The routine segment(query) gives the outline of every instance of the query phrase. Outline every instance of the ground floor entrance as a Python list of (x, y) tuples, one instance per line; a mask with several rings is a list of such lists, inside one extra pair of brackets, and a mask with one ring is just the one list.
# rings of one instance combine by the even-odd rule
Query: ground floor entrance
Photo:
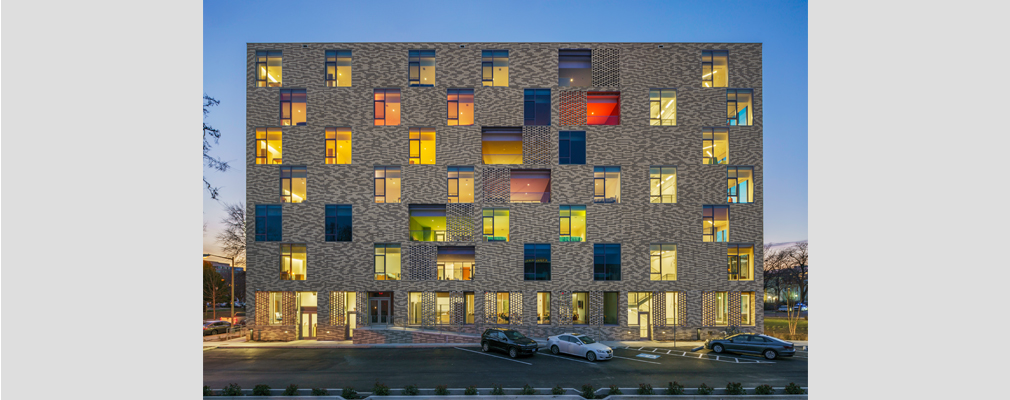
[(373, 326), (381, 326), (393, 324), (392, 318), (393, 296), (393, 292), (369, 292), (368, 305), (369, 303), (368, 318), (369, 324)]
[(317, 337), (317, 292), (296, 292), (296, 304), (298, 319), (298, 339), (309, 340), (315, 340)]

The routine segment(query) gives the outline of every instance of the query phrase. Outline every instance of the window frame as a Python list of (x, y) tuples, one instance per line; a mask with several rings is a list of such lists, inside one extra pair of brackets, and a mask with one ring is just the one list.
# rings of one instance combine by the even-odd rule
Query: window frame
[[(622, 91), (586, 91), (585, 93), (587, 106), (586, 125), (589, 126), (621, 126), (622, 99)], [(616, 114), (612, 113), (606, 117), (606, 123), (593, 123), (591, 122), (593, 118), (599, 119), (603, 117), (593, 115), (589, 110), (589, 103), (591, 103), (594, 97), (612, 97), (616, 96), (617, 100), (615, 110)], [(610, 123), (613, 118), (616, 118), (615, 123)]]
[[(340, 85), (339, 70), (338, 69), (342, 52), (347, 52), (347, 58), (349, 58), (351, 63), (350, 67), (353, 71), (353, 50), (347, 50), (335, 49), (333, 50), (324, 50), (324, 78), (326, 87), (351, 87), (351, 84), (345, 85)], [(331, 79), (328, 73), (328, 70), (331, 65), (337, 75)], [(329, 61), (330, 56), (329, 52), (333, 52), (334, 61)]]
[[(678, 114), (677, 110), (678, 104), (678, 93), (677, 88), (649, 88), (649, 103), (650, 111), (649, 126), (677, 126), (677, 120)], [(664, 96), (663, 97), (665, 91), (673, 91), (673, 101), (672, 106), (674, 106), (672, 124), (665, 124), (664, 121), (670, 121), (671, 119), (662, 119), (663, 111), (662, 104)], [(652, 118), (651, 111), (653, 103), (657, 101), (652, 100), (652, 91), (660, 91), (659, 95), (660, 99), (657, 106), (660, 110), (659, 118)], [(652, 123), (657, 120), (660, 123)]]
[[(677, 166), (671, 166), (667, 165), (661, 166), (657, 165), (653, 165), (649, 167), (650, 169), (650, 204), (677, 204), (677, 183), (678, 179), (677, 172)], [(672, 169), (673, 201), (668, 202), (664, 200), (666, 196), (662, 193), (666, 187), (667, 180), (671, 178), (663, 179), (662, 177), (667, 169)], [(657, 168), (659, 169), (659, 178), (652, 178), (652, 169)], [(653, 189), (657, 185), (659, 186), (659, 195), (652, 195)], [(656, 182), (658, 179), (659, 183)], [(655, 201), (657, 199), (660, 201)]]
[[(722, 243), (728, 243), (730, 216), (730, 207), (727, 205), (703, 205), (703, 242)], [(716, 229), (716, 210), (725, 208), (726, 212), (726, 232), (724, 240), (716, 240), (720, 238)], [(705, 224), (706, 221), (711, 221), (711, 228), (707, 228)], [(705, 216), (706, 210), (711, 210), (711, 216)], [(707, 236), (711, 240), (705, 240)]]
[[(550, 88), (525, 88), (523, 91), (523, 126), (550, 126), (552, 117), (552, 92)], [(532, 111), (532, 119), (529, 115), (528, 111)]]
[[(471, 108), (470, 124), (460, 124), (459, 121), (460, 110), (459, 105), (459, 97), (461, 91), (470, 92), (461, 94), (469, 94), (473, 100), (475, 93), (473, 88), (447, 88), (447, 126), (471, 126), (475, 125), (475, 106), (473, 101), (470, 102)], [(455, 104), (455, 112), (453, 112), (453, 104)], [(455, 95), (455, 99), (451, 98)]]
[[(402, 186), (400, 189), (401, 195), (396, 202), (390, 202), (386, 199), (388, 191), (387, 183), (388, 173), (391, 169), (397, 170), (401, 175), (400, 179), (402, 184), (402, 166), (381, 166), (377, 165), (373, 167), (373, 202), (377, 204), (399, 204), (402, 199)], [(383, 191), (381, 196), (384, 200), (381, 202), (377, 201), (380, 196), (377, 192), (380, 179), (382, 182)], [(380, 169), (384, 172), (381, 178), (375, 176)]]
[[(281, 126), (307, 126), (307, 89), (286, 88), (279, 91), (280, 97), (280, 101), (279, 118)], [(294, 99), (296, 94), (303, 94), (305, 100), (301, 103), (305, 104), (305, 121), (295, 123), (294, 113), (296, 101)], [(289, 113), (289, 117), (285, 119), (284, 117), (285, 105)], [(289, 96), (286, 102), (285, 100), (285, 95)]]
[[(254, 69), (256, 78), (256, 87), (283, 87), (283, 51), (279, 50), (256, 50), (255, 57), (256, 57)], [(281, 58), (281, 80), (275, 83), (277, 85), (272, 85), (268, 82), (269, 68), (269, 64), (270, 58), (276, 58)], [(259, 76), (260, 64), (262, 64), (265, 71), (262, 81)], [(260, 62), (261, 53), (267, 53), (262, 55), (262, 57), (267, 57), (265, 61)]]
[[(399, 126), (402, 119), (402, 106), (400, 112), (400, 116), (396, 124), (387, 124), (388, 114), (387, 107), (392, 107), (388, 101), (388, 95), (392, 90), (397, 94), (398, 100), (395, 105), (399, 107), (402, 103), (402, 92), (400, 88), (373, 88), (373, 126)], [(376, 114), (377, 106), (380, 102), (382, 105), (382, 119)], [(376, 99), (376, 94), (382, 92), (382, 100)], [(382, 120), (381, 124), (377, 123)]]
[[(570, 297), (572, 314), (573, 318), (572, 325), (589, 325), (590, 303), (591, 298), (588, 291), (572, 291)], [(583, 297), (585, 301), (584, 307), (585, 313), (581, 318), (574, 318), (577, 314), (577, 302), (579, 297)], [(586, 322), (578, 322), (578, 320), (583, 320)]]
[[(307, 200), (307, 166), (303, 165), (280, 165), (280, 191), (281, 203), (301, 203)], [(295, 202), (293, 200), (294, 194), (294, 179), (299, 179), (294, 176), (297, 170), (300, 170), (304, 171), (305, 187), (305, 193), (301, 201)], [(285, 180), (287, 180), (287, 187), (290, 194), (285, 196), (284, 194), (285, 184)], [(287, 176), (285, 179), (285, 172), (287, 172)]]
[[(678, 276), (677, 271), (677, 257), (678, 255), (676, 243), (667, 243), (650, 243), (650, 281), (677, 281)], [(663, 270), (662, 253), (668, 251), (673, 251), (673, 269), (672, 274), (667, 273)], [(651, 266), (655, 258), (659, 258), (659, 268), (658, 279), (656, 273), (652, 272)], [(652, 255), (652, 246), (659, 246), (660, 255)], [(667, 275), (673, 275), (673, 279), (666, 279)], [(671, 248), (668, 250), (667, 247)]]
[[(353, 141), (353, 133), (350, 127), (344, 126), (346, 127), (328, 127), (324, 128), (324, 150), (330, 150), (330, 144), (332, 143), (332, 150), (334, 150), (334, 156), (329, 156), (327, 153), (324, 157), (324, 162), (328, 165), (351, 164), (353, 159), (353, 149), (352, 145)], [(345, 142), (351, 149), (348, 151), (350, 159), (345, 162), (341, 162), (339, 149), (342, 142)], [(340, 135), (342, 134), (345, 128), (349, 139), (344, 140), (340, 139)], [(333, 138), (330, 138), (331, 132), (332, 131)]]
[[(408, 160), (408, 165), (435, 165), (437, 161), (430, 163), (423, 162), (425, 153), (422, 146), (427, 142), (431, 142), (432, 150), (433, 158), (437, 157), (437, 138), (436, 129), (433, 127), (410, 127), (408, 130), (408, 149), (409, 153)], [(421, 135), (427, 133), (428, 129), (433, 137), (430, 141), (422, 139)], [(414, 146), (415, 142), (417, 151), (416, 156), (414, 152)], [(413, 138), (416, 133), (417, 139)]]
[[(537, 319), (536, 325), (551, 325), (551, 300), (552, 292), (548, 291), (539, 291), (535, 293), (537, 302), (536, 307)], [(546, 317), (541, 314), (544, 309), (543, 305), (546, 305)]]
[[(715, 134), (724, 133), (717, 131), (725, 129), (726, 139), (726, 153), (725, 162), (718, 162), (714, 153), (712, 157), (703, 157), (703, 165), (729, 165), (730, 161), (730, 131), (729, 127), (703, 127), (703, 136), (702, 141), (703, 151), (710, 147), (714, 148), (717, 140)], [(711, 137), (706, 139), (706, 135)]]
[[(728, 276), (728, 281), (754, 281), (755, 257), (754, 243), (727, 243), (727, 258), (728, 264), (727, 268)], [(750, 255), (745, 268), (741, 268), (743, 265), (740, 260), (741, 255)], [(749, 252), (741, 253), (741, 249), (749, 249)], [(740, 273), (744, 270), (748, 271), (748, 274)], [(746, 277), (741, 277), (741, 275), (746, 275)]]
[[(619, 204), (620, 202), (620, 192), (621, 170), (621, 166), (594, 166), (594, 194), (593, 202), (600, 204), (612, 203)], [(606, 195), (607, 178), (606, 174), (615, 171), (608, 170), (614, 168), (618, 174), (617, 178), (618, 188), (614, 202), (607, 201), (608, 197)], [(596, 193), (596, 183), (599, 179), (603, 181), (603, 194), (601, 195)], [(599, 168), (603, 168), (603, 178), (597, 178), (595, 175), (598, 171), (595, 170)]]
[[(757, 297), (755, 291), (740, 291), (741, 296), (740, 305), (741, 303), (740, 312), (741, 312), (740, 319), (740, 326), (756, 326), (756, 314), (755, 310)], [(749, 308), (745, 314), (745, 298), (749, 298)]]
[[(402, 280), (402, 246), (398, 243), (388, 243), (385, 242), (381, 243), (373, 243), (373, 281), (386, 280)], [(390, 269), (388, 263), (388, 248), (396, 248), (401, 249), (401, 271), (399, 275), (397, 275), (395, 279), (388, 279), (389, 271)], [(382, 257), (382, 265), (383, 269), (381, 274), (385, 279), (377, 279), (380, 274), (376, 269), (378, 265), (377, 258)], [(380, 245), (383, 250), (382, 255), (376, 253)]]
[[(505, 68), (510, 68), (509, 61), (510, 54), (508, 49), (482, 49), (481, 60), (482, 86), (493, 87), (509, 87), (509, 82), (507, 77), (505, 85), (494, 85), (494, 72), (495, 64), (499, 58), (504, 58), (506, 63)], [(486, 52), (491, 52), (491, 62), (484, 61)], [(485, 68), (490, 68), (490, 80), (485, 73)], [(504, 57), (500, 56), (499, 52), (504, 52)]]
[[(255, 165), (279, 165), (283, 163), (283, 129), (279, 127), (257, 127), (255, 129), (256, 141), (254, 149), (255, 155)], [(260, 147), (262, 142), (264, 147), (268, 147), (275, 141), (278, 145), (280, 157), (273, 159), (274, 163), (267, 163), (271, 160), (268, 155), (260, 156)], [(276, 140), (271, 140), (270, 137), (272, 133), (276, 133), (281, 137)], [(263, 135), (262, 140), (260, 136), (261, 131)], [(270, 153), (267, 149), (266, 154)]]
[[(730, 301), (729, 297), (731, 293), (728, 291), (715, 291), (713, 306), (716, 310), (713, 310), (714, 318), (713, 322), (714, 326), (726, 326), (730, 325), (730, 309), (729, 305)], [(720, 322), (719, 314), (722, 314), (725, 322)], [(721, 296), (722, 301), (719, 300)]]
[[(459, 199), (460, 195), (462, 192), (459, 187), (460, 175), (461, 172), (469, 172), (475, 175), (475, 168), (472, 166), (451, 166), (447, 166), (447, 203), (451, 204), (456, 203), (462, 203)], [(470, 197), (475, 198), (473, 186), (470, 186)], [(455, 186), (457, 195), (453, 196), (451, 191), (448, 190)], [(475, 201), (471, 201), (463, 204), (471, 204)], [(455, 173), (455, 178), (451, 175)], [(471, 179), (475, 179), (472, 175)]]
[[(588, 48), (558, 48), (558, 87), (592, 87), (592, 80), (591, 76), (592, 72), (592, 49)], [(578, 54), (579, 57), (587, 56), (589, 61), (589, 68), (561, 68), (561, 59), (563, 52), (575, 52), (580, 51), (588, 52), (588, 55)], [(562, 84), (561, 75), (562, 69), (575, 70), (588, 70), (590, 75), (590, 82), (586, 85), (576, 86), (572, 84), (574, 79), (572, 77), (566, 84)], [(576, 54), (567, 54), (568, 57), (576, 56)]]
[[(571, 240), (572, 236), (572, 207), (580, 207), (582, 211), (586, 212), (586, 219), (588, 219), (588, 211), (586, 205), (559, 205), (559, 242), (563, 243), (568, 242), (573, 242), (578, 243), (587, 241), (587, 237), (583, 237), (578, 240)], [(584, 233), (587, 229), (588, 222), (586, 221), (582, 226)], [(568, 233), (565, 235), (563, 227), (568, 226)], [(567, 216), (563, 214), (565, 211), (569, 212)], [(588, 236), (588, 232), (586, 232), (584, 236)], [(568, 241), (564, 239), (568, 237)]]
[[(729, 87), (729, 74), (730, 70), (729, 65), (729, 50), (702, 50), (701, 60), (702, 86), (704, 88), (716, 88)], [(723, 52), (726, 59), (726, 86), (715, 86), (714, 77), (714, 60), (716, 56), (715, 52)], [(713, 73), (708, 74), (708, 79), (706, 79), (705, 70), (706, 64)], [(711, 53), (708, 55), (709, 61), (705, 62), (706, 52)], [(712, 86), (705, 86), (705, 82), (710, 82)]]
[[(326, 204), (324, 210), (324, 242), (349, 242), (353, 241), (353, 206), (350, 204)], [(341, 239), (341, 225), (339, 222), (342, 216), (351, 218), (351, 222), (348, 226), (349, 230), (348, 235), (345, 239)], [(329, 228), (332, 222), (334, 226), (333, 233), (331, 233)], [(346, 215), (340, 215), (346, 209)], [(332, 208), (334, 215), (329, 215)]]
[[(307, 280), (307, 274), (308, 270), (307, 265), (307, 243), (280, 243), (280, 280)], [(303, 260), (305, 272), (303, 279), (293, 279), (294, 276), (293, 271), (293, 255), (296, 254), (294, 246), (300, 246), (304, 249), (305, 259)], [(284, 269), (285, 265), (285, 259), (288, 260), (289, 271), (287, 273), (289, 278), (285, 278), (285, 273)], [(285, 247), (287, 248), (287, 252), (285, 252)]]
[[(726, 126), (753, 126), (754, 124), (754, 89), (732, 88), (726, 88), (727, 114), (726, 118), (727, 120)], [(740, 92), (750, 93), (750, 109), (747, 114), (748, 124), (744, 125), (739, 123), (738, 116), (740, 111), (738, 101), (739, 103), (738, 96)], [(729, 117), (728, 110), (731, 103), (735, 111), (733, 117)], [(731, 91), (733, 95), (733, 99), (731, 101), (730, 97)]]
[[(504, 210), (507, 214), (503, 217), (510, 218), (510, 209), (506, 207), (482, 207), (482, 236), (484, 242), (509, 242), (510, 237), (511, 225), (509, 220), (509, 235), (505, 236), (505, 240), (489, 240), (488, 236), (495, 237), (494, 233), (495, 229), (494, 219), (496, 218), (495, 212)], [(488, 217), (491, 221), (491, 235), (485, 234), (487, 225)], [(491, 216), (484, 215), (489, 211), (491, 211)]]
[[(524, 250), (523, 254), (524, 262), (524, 281), (551, 281), (552, 248), (550, 243), (524, 243)], [(546, 251), (546, 262), (540, 261), (543, 256)], [(529, 260), (529, 252), (532, 252), (532, 264)], [(532, 267), (532, 271), (528, 270)], [(546, 249), (541, 247), (546, 246)]]
[[(593, 281), (621, 281), (622, 276), (621, 268), (622, 260), (621, 243), (594, 243), (593, 253), (594, 261)], [(610, 254), (608, 251), (616, 248), (617, 260), (617, 264), (609, 264), (606, 257)], [(597, 262), (597, 258), (602, 256), (597, 254), (598, 249), (603, 251), (602, 255), (603, 259), (603, 264)], [(602, 271), (598, 271), (597, 265), (602, 265)], [(612, 279), (615, 275), (617, 279)]]
[[(727, 203), (732, 204), (753, 204), (755, 201), (754, 197), (755, 175), (754, 166), (749, 166), (727, 165)], [(750, 170), (750, 183), (746, 196), (749, 201), (740, 201), (741, 195), (739, 192), (732, 189), (739, 185), (740, 176), (739, 175), (740, 170)], [(737, 182), (733, 185), (730, 185), (731, 182)], [(731, 172), (731, 171), (735, 173), (735, 177)]]
[[(254, 229), (254, 241), (261, 242), (277, 242), (282, 241), (283, 233), (283, 209), (281, 204), (256, 204), (254, 211), (255, 218)], [(277, 225), (277, 234), (275, 238), (271, 239), (270, 231), (272, 227), (271, 217), (277, 217), (274, 221)], [(277, 216), (271, 215), (271, 211), (277, 211)], [(260, 231), (261, 219), (263, 227), (261, 234)], [(261, 215), (260, 210), (262, 209), (264, 213)]]
[[(427, 52), (431, 51), (432, 64), (432, 68), (436, 68), (437, 64), (437, 49), (408, 49), (408, 86), (415, 87), (433, 87), (435, 82), (428, 84), (421, 84), (421, 68), (422, 58), (427, 57)], [(411, 76), (411, 70), (416, 67), (417, 69), (417, 78), (415, 81)], [(416, 55), (412, 54), (416, 52)]]
[[(586, 131), (559, 131), (559, 150), (558, 154), (559, 160), (559, 165), (586, 165)], [(572, 142), (576, 141), (581, 141), (582, 145), (580, 150), (581, 156), (581, 162), (573, 162), (575, 152), (573, 151)], [(574, 133), (577, 136), (581, 136), (581, 140), (576, 139), (572, 139)], [(567, 150), (567, 156), (563, 155), (563, 150)], [(578, 159), (574, 161), (579, 161)]]
[[(603, 321), (602, 325), (607, 326), (618, 326), (620, 321), (620, 291), (603, 291)], [(608, 297), (612, 298), (614, 310), (613, 322), (607, 322), (607, 317)]]

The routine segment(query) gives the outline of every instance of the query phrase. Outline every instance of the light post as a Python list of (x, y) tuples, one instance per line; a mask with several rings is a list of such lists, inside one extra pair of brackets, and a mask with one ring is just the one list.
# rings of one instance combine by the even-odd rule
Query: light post
[(228, 257), (204, 253), (203, 256), (205, 258), (213, 256), (230, 260), (231, 278), (230, 286), (231, 292), (230, 308), (231, 312), (231, 317), (230, 322), (233, 328), (236, 324), (235, 317), (234, 304), (235, 300), (234, 291), (235, 281), (234, 276), (235, 266), (234, 257)]

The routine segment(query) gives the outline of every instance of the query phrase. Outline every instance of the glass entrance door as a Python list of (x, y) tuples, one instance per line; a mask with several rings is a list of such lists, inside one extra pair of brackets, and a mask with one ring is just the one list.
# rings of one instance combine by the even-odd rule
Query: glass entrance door
[(649, 312), (639, 312), (639, 318), (640, 338), (646, 339), (650, 339), (650, 327)]
[(389, 308), (390, 298), (372, 298), (370, 301), (370, 324), (384, 325), (389, 323), (390, 310)]
[(316, 321), (317, 314), (314, 312), (303, 312), (301, 315), (301, 329), (300, 331), (302, 339), (315, 339), (316, 335), (317, 319)]

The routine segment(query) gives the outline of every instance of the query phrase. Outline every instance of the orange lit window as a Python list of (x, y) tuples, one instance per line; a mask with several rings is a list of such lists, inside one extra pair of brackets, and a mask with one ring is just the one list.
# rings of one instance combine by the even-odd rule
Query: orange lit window
[(400, 121), (400, 89), (374, 89), (374, 125), (378, 126), (387, 125), (399, 125)]
[(451, 126), (464, 125), (473, 125), (474, 121), (474, 110), (473, 105), (474, 93), (473, 89), (448, 89), (447, 102), (448, 100), (447, 115), (448, 120), (447, 125)]
[(435, 156), (436, 152), (435, 145), (435, 132), (434, 128), (410, 128), (409, 133), (409, 147), (410, 153), (409, 160), (409, 164), (435, 164)]
[(351, 50), (326, 50), (326, 56), (325, 68), (326, 74), (326, 85), (329, 87), (351, 87)]
[(588, 125), (620, 125), (620, 92), (588, 92), (586, 97), (587, 105), (586, 104), (587, 122)]
[(282, 164), (282, 132), (280, 128), (256, 128), (256, 164)]
[(257, 51), (256, 54), (257, 59), (256, 64), (257, 87), (282, 87), (282, 51)]
[(280, 94), (281, 98), (280, 105), (280, 117), (281, 125), (288, 126), (293, 125), (306, 126), (306, 89), (282, 89)]
[(351, 130), (349, 127), (342, 127), (338, 128), (326, 128), (325, 135), (326, 153), (325, 164), (350, 164), (352, 159)]
[(482, 127), (482, 156), (484, 164), (523, 164), (522, 127)]

